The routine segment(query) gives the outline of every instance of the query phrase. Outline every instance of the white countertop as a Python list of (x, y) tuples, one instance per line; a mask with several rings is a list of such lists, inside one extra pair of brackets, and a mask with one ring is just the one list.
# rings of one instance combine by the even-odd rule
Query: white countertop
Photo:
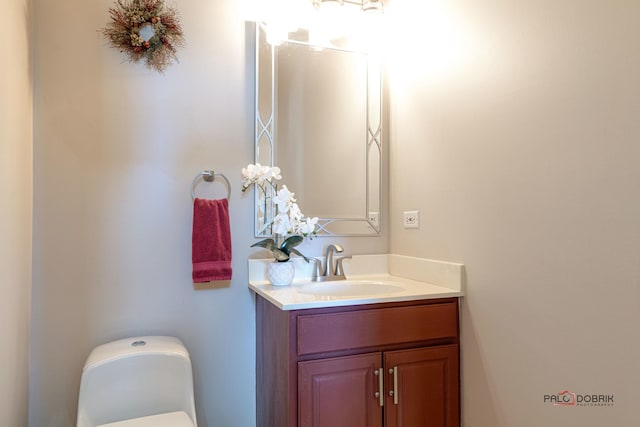
[(310, 282), (311, 267), (302, 260), (296, 259), (296, 276), (291, 286), (272, 286), (265, 277), (266, 265), (272, 260), (249, 260), (249, 288), (269, 301), (282, 310), (288, 310), (368, 304), (454, 297), (462, 296), (463, 265), (454, 263), (395, 255), (354, 255), (352, 259), (345, 260), (344, 265), (347, 278), (346, 286), (350, 283), (378, 284), (389, 285), (397, 288), (390, 292), (381, 292), (374, 295), (321, 295), (305, 293), (310, 289), (326, 286), (336, 286), (342, 282)]

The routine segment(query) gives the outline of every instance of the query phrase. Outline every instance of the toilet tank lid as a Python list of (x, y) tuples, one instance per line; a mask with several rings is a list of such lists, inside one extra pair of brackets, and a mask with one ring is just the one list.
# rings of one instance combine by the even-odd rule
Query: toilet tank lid
[(142, 336), (122, 339), (104, 344), (97, 347), (91, 352), (84, 366), (83, 371), (100, 365), (104, 363), (127, 357), (156, 354), (173, 355), (189, 359), (189, 354), (181, 341), (177, 337), (163, 336)]

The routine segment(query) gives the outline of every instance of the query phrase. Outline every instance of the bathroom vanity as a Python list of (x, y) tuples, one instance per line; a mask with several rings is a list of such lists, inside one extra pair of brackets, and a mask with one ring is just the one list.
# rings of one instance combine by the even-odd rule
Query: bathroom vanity
[[(264, 279), (269, 260), (249, 260), (249, 288), (256, 293), (257, 369), (257, 427), (459, 427), (459, 348), (458, 299), (462, 294), (462, 265), (396, 255), (356, 255), (328, 268), (332, 253), (328, 245), (323, 277), (309, 265), (298, 259), (292, 286), (274, 287)], [(307, 216), (318, 217), (317, 234), (325, 236), (374, 236), (382, 233), (383, 167), (388, 150), (388, 136), (382, 132), (389, 110), (383, 108), (383, 75), (379, 56), (347, 46), (315, 45), (309, 31), (289, 32), (289, 39), (277, 44), (270, 43), (265, 24), (256, 25), (255, 138), (255, 163), (290, 170), (285, 183), (295, 190)], [(272, 197), (255, 192), (255, 237), (272, 237), (271, 225), (277, 210)], [(326, 165), (331, 165), (332, 174), (326, 174)], [(344, 273), (346, 280), (334, 280)]]
[[(302, 279), (280, 290), (257, 279), (259, 266), (250, 267), (251, 289), (256, 292), (257, 356), (257, 427), (459, 427), (459, 342), (458, 297), (463, 294), (454, 284), (461, 281), (462, 265), (390, 255), (385, 255), (366, 260), (367, 256), (357, 257), (345, 264), (348, 280), (344, 282), (342, 295), (336, 292), (340, 282), (315, 284)], [(393, 268), (400, 268), (414, 278), (394, 275)], [(447, 283), (450, 287), (433, 284), (434, 279)], [(353, 274), (364, 267), (368, 275)], [(387, 286), (377, 294), (376, 285)], [(381, 269), (387, 268), (386, 273), (371, 270)], [(325, 294), (318, 290), (327, 285)], [(430, 281), (414, 280), (419, 277)], [(350, 286), (357, 290), (349, 292)]]

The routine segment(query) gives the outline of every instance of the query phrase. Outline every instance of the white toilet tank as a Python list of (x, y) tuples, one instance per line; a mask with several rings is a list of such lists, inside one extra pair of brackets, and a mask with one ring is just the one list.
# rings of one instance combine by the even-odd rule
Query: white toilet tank
[[(79, 397), (77, 427), (96, 427), (113, 423), (118, 426), (128, 426), (165, 425), (162, 419), (166, 419), (167, 425), (191, 427), (197, 425), (194, 402), (192, 368), (189, 354), (180, 340), (173, 337), (157, 336), (122, 339), (96, 347), (90, 354), (83, 368)], [(184, 423), (175, 424), (177, 419), (183, 419)]]

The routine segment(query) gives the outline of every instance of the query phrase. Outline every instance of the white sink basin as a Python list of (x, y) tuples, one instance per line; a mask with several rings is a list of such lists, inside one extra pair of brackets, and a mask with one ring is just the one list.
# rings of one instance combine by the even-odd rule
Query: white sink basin
[(390, 294), (406, 291), (404, 287), (398, 285), (368, 281), (344, 280), (345, 281), (325, 282), (321, 282), (304, 286), (298, 289), (298, 293), (311, 295), (326, 296), (364, 296)]

